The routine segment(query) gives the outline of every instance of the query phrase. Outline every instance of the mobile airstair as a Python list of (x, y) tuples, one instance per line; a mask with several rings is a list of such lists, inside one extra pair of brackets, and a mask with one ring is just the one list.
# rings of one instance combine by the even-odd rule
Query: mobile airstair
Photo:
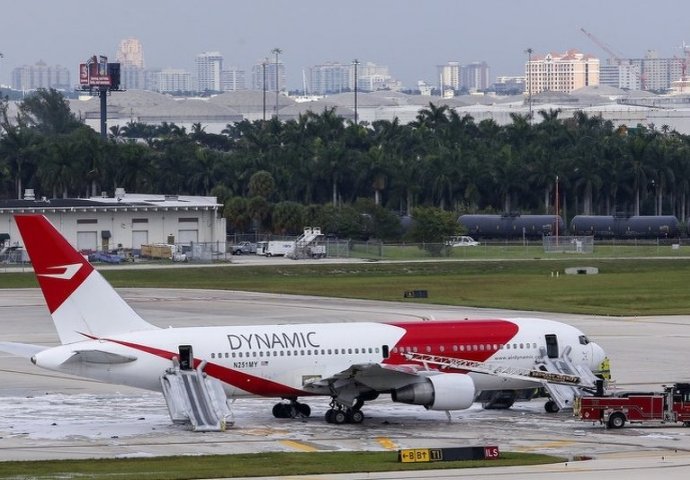
[(302, 235), (295, 240), (295, 247), (291, 257), (295, 259), (306, 258), (320, 258), (326, 255), (325, 245), (321, 243), (323, 236), (319, 227), (305, 227)]
[(596, 388), (597, 377), (590, 371), (583, 367), (575, 366), (569, 357), (570, 349), (566, 348), (561, 357), (553, 359), (548, 357), (545, 350), (540, 351), (541, 355), (533, 369), (508, 366), (428, 354), (414, 353), (405, 354), (407, 359), (419, 362), (426, 366), (433, 365), (441, 369), (448, 369), (461, 370), (517, 380), (525, 380), (540, 383), (549, 394), (559, 409), (572, 408), (575, 397), (585, 394), (591, 394)]
[(557, 358), (549, 358), (544, 348), (540, 349), (541, 356), (536, 365), (537, 369), (547, 372), (558, 372), (561, 374), (576, 377), (581, 380), (576, 384), (567, 384), (549, 381), (543, 385), (559, 409), (572, 408), (576, 397), (586, 395), (591, 395), (596, 389), (596, 384), (599, 379), (587, 368), (581, 365), (575, 365), (570, 358), (571, 347), (566, 347), (562, 355)]
[(161, 379), (161, 384), (172, 422), (176, 424), (190, 424), (192, 430), (205, 432), (214, 431), (224, 431), (226, 427), (233, 424), (233, 416), (227, 404), (227, 398), (220, 381), (206, 375), (203, 371), (206, 363), (202, 362), (196, 369), (180, 369), (179, 363), (175, 361), (174, 367), (168, 369)]

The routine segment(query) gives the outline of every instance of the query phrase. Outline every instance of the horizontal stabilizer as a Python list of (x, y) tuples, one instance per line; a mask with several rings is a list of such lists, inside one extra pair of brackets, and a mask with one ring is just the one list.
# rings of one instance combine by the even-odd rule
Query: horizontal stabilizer
[(39, 346), (39, 345), (11, 342), (0, 342), (0, 351), (4, 352), (20, 357), (26, 358), (30, 358), (36, 354), (51, 347)]

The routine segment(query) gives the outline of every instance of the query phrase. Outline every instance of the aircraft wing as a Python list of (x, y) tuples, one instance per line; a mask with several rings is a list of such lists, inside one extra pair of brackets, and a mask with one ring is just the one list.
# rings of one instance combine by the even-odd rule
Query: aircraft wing
[(304, 390), (317, 394), (336, 396), (338, 401), (343, 404), (352, 406), (359, 397), (369, 396), (399, 388), (421, 380), (423, 374), (420, 372), (432, 373), (418, 365), (389, 365), (374, 363), (367, 364), (355, 364), (343, 371), (326, 378), (320, 378), (304, 385)]
[(50, 347), (31, 344), (20, 343), (14, 342), (0, 342), (0, 351), (8, 353), (17, 356), (25, 358), (30, 358), (34, 355)]

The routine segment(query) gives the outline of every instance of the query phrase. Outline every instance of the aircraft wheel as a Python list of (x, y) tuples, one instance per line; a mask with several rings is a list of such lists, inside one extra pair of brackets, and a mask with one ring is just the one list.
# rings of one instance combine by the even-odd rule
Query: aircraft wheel
[(353, 410), (349, 412), (349, 420), (351, 423), (358, 424), (362, 423), (364, 419), (364, 416), (361, 410)]
[(560, 409), (557, 404), (552, 400), (550, 400), (546, 402), (544, 407), (546, 412), (551, 413), (557, 413)]
[(292, 411), (291, 405), (282, 403), (278, 403), (274, 405), (272, 412), (275, 418), (291, 418), (291, 409)]
[(295, 405), (297, 413), (303, 417), (309, 417), (311, 414), (311, 409), (309, 405), (308, 404), (300, 403), (296, 403), (296, 405)]
[(346, 413), (342, 410), (334, 410), (334, 412), (332, 416), (333, 422), (333, 423), (338, 424), (342, 424), (346, 423), (347, 419), (347, 417)]
[(334, 419), (333, 418), (335, 411), (334, 409), (330, 409), (326, 411), (325, 416), (325, 421), (328, 423), (334, 423)]

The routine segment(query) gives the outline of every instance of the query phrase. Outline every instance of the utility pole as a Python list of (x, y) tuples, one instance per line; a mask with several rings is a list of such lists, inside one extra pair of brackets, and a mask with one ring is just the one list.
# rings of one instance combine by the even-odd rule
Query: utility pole
[(354, 59), (352, 62), (354, 69), (354, 122), (356, 126), (358, 123), (358, 67), (359, 63), (358, 59)]
[(275, 113), (276, 119), (278, 118), (279, 98), (279, 90), (280, 92), (279, 83), (279, 74), (278, 61), (278, 57), (283, 51), (279, 48), (274, 48), (271, 53), (275, 54), (275, 66), (276, 88), (276, 92)]
[(266, 96), (267, 92), (266, 83), (266, 69), (268, 61), (268, 57), (267, 59), (266, 57), (262, 63), (262, 73), (263, 77), (262, 81), (263, 99), (263, 120), (265, 123), (266, 119)]
[(532, 120), (532, 111), (531, 78), (531, 72), (532, 68), (531, 61), (531, 57), (533, 52), (533, 48), (527, 48), (524, 52), (528, 53), (527, 76), (528, 98), (529, 118), (530, 124)]

